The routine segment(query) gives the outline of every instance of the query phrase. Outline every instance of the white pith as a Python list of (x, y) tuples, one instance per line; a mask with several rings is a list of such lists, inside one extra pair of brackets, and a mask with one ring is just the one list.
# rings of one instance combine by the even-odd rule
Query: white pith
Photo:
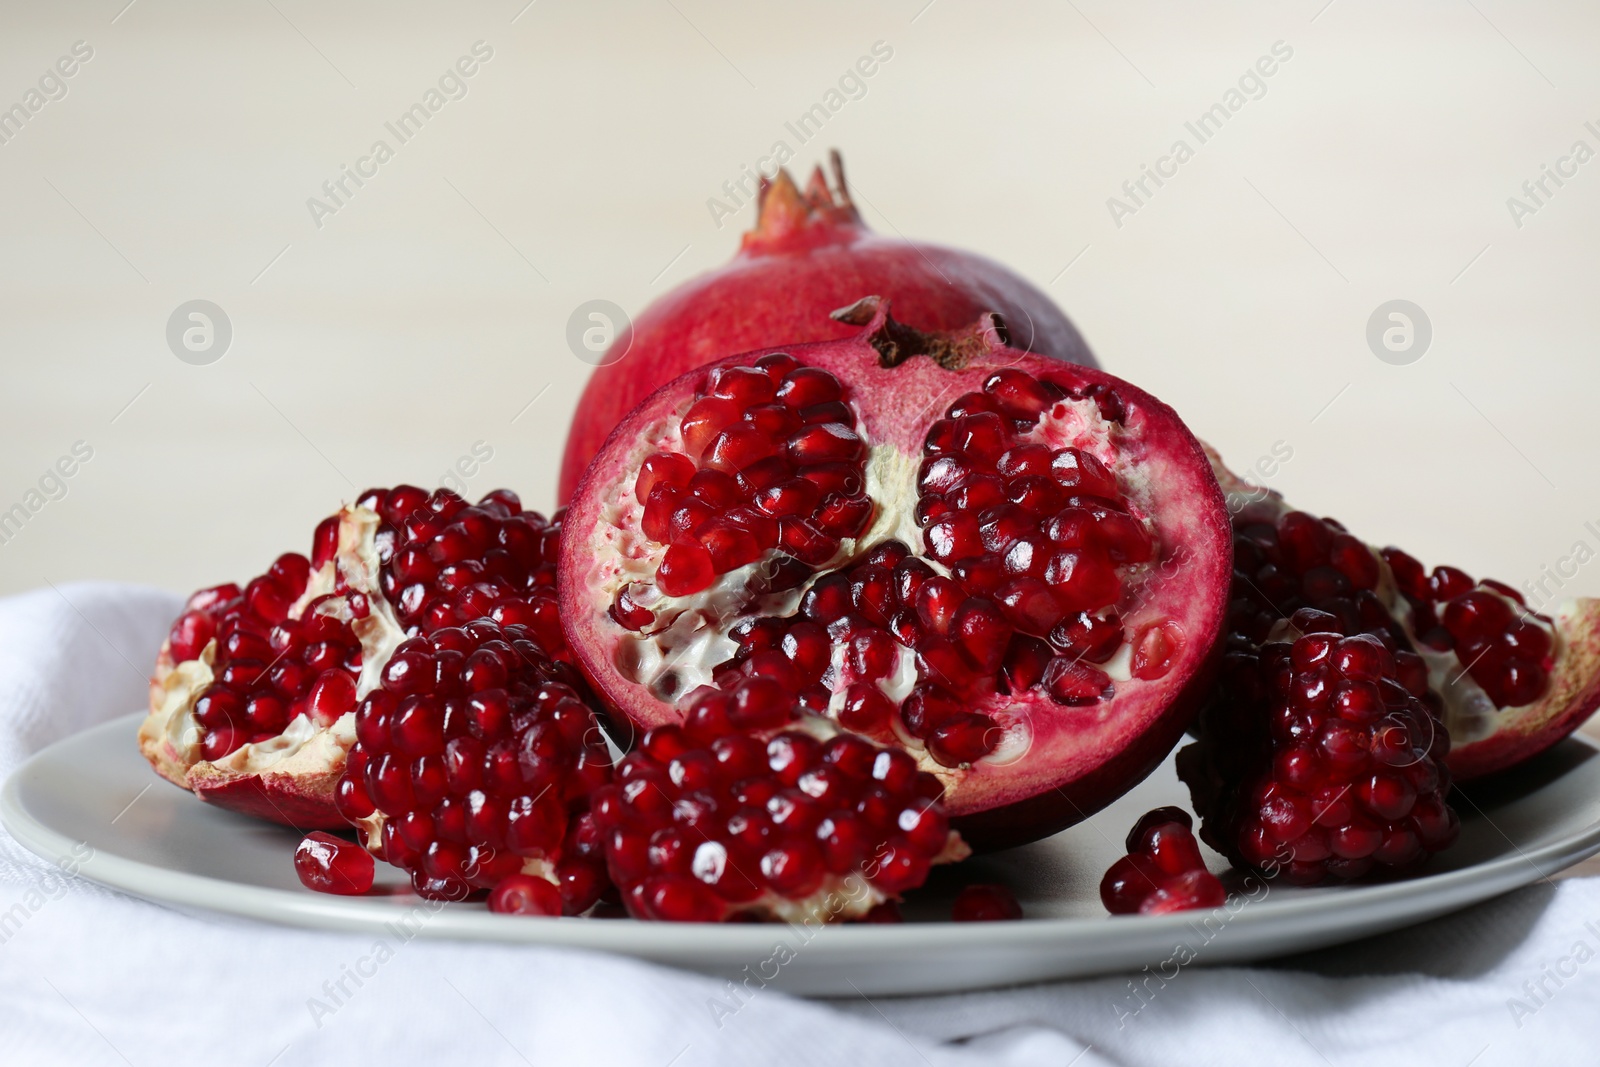
[[(1419, 640), (1413, 624), (1413, 609), (1397, 587), (1392, 570), (1379, 552), (1367, 546), (1379, 568), (1380, 579), (1374, 594), (1389, 613), (1402, 625), (1428, 669), (1430, 687), (1440, 698), (1443, 705), (1442, 721), (1455, 747), (1481, 740), (1495, 733), (1498, 719), (1513, 708), (1497, 708), (1483, 688), (1474, 680), (1454, 650), (1438, 651)], [(1552, 657), (1559, 659), (1562, 653), (1562, 630), (1528, 611), (1523, 604), (1480, 584), (1475, 591), (1499, 598), (1515, 615), (1545, 630), (1551, 639)], [(1229, 484), (1231, 474), (1223, 486), (1231, 514), (1238, 515), (1247, 504), (1259, 509), (1264, 502), (1259, 489), (1241, 489)], [(1296, 510), (1275, 494), (1267, 499), (1275, 509), (1275, 518)], [(1557, 618), (1565, 618), (1577, 612), (1578, 602), (1568, 601), (1562, 604)]]
[[(666, 547), (650, 541), (639, 528), (643, 509), (631, 478), (619, 479), (600, 508), (595, 548), (596, 564), (585, 583), (593, 611), (604, 615), (625, 586), (633, 602), (653, 612), (658, 620), (638, 635), (617, 626), (614, 664), (622, 676), (645, 687), (655, 698), (672, 704), (699, 685), (712, 685), (712, 669), (732, 658), (738, 648), (725, 632), (740, 618), (756, 615), (793, 616), (805, 591), (820, 578), (855, 561), (886, 540), (899, 540), (939, 574), (949, 570), (923, 553), (923, 533), (915, 518), (922, 451), (905, 452), (890, 443), (872, 443), (858, 416), (856, 429), (868, 443), (864, 482), (876, 510), (870, 526), (859, 538), (842, 541), (839, 553), (796, 590), (758, 598), (746, 597), (749, 578), (779, 555), (775, 550), (756, 563), (717, 577), (706, 591), (684, 599), (661, 596), (652, 583)], [(1158, 490), (1141, 460), (1142, 449), (1120, 424), (1106, 420), (1093, 400), (1063, 400), (1016, 443), (1039, 443), (1053, 450), (1073, 446), (1095, 457), (1117, 476), (1132, 515), (1141, 522), (1155, 546), (1152, 560), (1160, 559), (1159, 536), (1148, 512)], [(1033, 716), (1047, 702), (1050, 712), (1083, 721), (1097, 717), (1095, 708), (1064, 707), (1032, 691), (1013, 700), (995, 694), (982, 707), (1004, 732), (995, 749), (972, 766), (947, 767), (932, 759), (922, 742), (896, 727), (899, 744), (948, 787), (975, 766), (1006, 766), (1023, 757), (1033, 746)], [(678, 423), (692, 401), (687, 401), (642, 433), (622, 469), (636, 472), (650, 453), (684, 451)], [(876, 684), (897, 707), (917, 682), (914, 651), (901, 645), (896, 671)], [(835, 641), (832, 670), (823, 680), (832, 687), (829, 714), (837, 716), (852, 678), (844, 668), (845, 650)], [(1120, 607), (1139, 604), (1141, 590), (1155, 563), (1118, 566), (1125, 593)], [(1094, 665), (1118, 683), (1131, 682), (1132, 643), (1126, 640), (1108, 662)], [(1135, 622), (1124, 613), (1130, 634)]]

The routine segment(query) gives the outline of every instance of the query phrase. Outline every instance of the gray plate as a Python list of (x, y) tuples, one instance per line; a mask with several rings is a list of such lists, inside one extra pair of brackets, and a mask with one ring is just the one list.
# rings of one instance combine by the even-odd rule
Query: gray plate
[[(88, 878), (155, 901), (294, 925), (348, 931), (403, 930), (415, 936), (560, 945), (607, 951), (727, 976), (781, 968), (781, 988), (806, 994), (911, 994), (1012, 984), (1158, 966), (1174, 959), (1211, 964), (1259, 959), (1347, 941), (1431, 918), (1547, 876), (1600, 850), (1600, 760), (1592, 743), (1572, 738), (1507, 779), (1469, 787), (1455, 798), (1463, 817), (1461, 841), (1422, 877), (1389, 884), (1307, 890), (1276, 886), (1238, 890), (1224, 909), (1168, 916), (1107, 918), (1097, 898), (1098, 878), (1121, 853), (1121, 837), (1142, 812), (1163, 804), (1188, 802), (1170, 762), (1093, 820), (1041, 842), (942, 871), (907, 909), (903, 926), (849, 925), (815, 930), (757, 925), (684, 926), (617, 919), (530, 919), (490, 914), (481, 904), (429, 904), (409, 894), (386, 867), (375, 896), (340, 899), (301, 888), (290, 861), (297, 833), (218, 810), (153, 777), (134, 744), (137, 715), (102, 725), (42, 750), (11, 776), (0, 795), (0, 821), (17, 840), (45, 859), (75, 865)], [(956, 889), (969, 881), (1004, 881), (1015, 890), (1028, 918), (1020, 923), (982, 924), (938, 922)], [(789, 950), (774, 957), (780, 939)]]

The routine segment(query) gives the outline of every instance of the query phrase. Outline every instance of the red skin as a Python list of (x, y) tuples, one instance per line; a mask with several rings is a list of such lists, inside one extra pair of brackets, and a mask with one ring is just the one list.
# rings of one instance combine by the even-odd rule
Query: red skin
[(627, 356), (593, 371), (570, 427), (559, 483), (559, 501), (569, 502), (586, 467), (613, 428), (651, 392), (689, 370), (728, 355), (784, 344), (840, 339), (855, 331), (828, 318), (829, 313), (872, 293), (892, 299), (897, 320), (928, 333), (968, 327), (982, 312), (996, 312), (1008, 323), (1015, 347), (1091, 367), (1098, 365), (1075, 327), (1043, 292), (998, 263), (970, 253), (880, 236), (865, 228), (844, 190), (842, 171), (836, 171), (842, 202), (836, 204), (817, 170), (804, 197), (785, 172), (763, 187), (759, 220), (729, 264), (683, 284), (646, 308), (612, 346)]
[[(1101, 735), (1047, 730), (1037, 735), (1031, 758), (1005, 768), (980, 765), (948, 774), (946, 802), (954, 826), (977, 850), (1001, 848), (1033, 841), (1077, 822), (1114, 800), (1154, 770), (1178, 741), (1210, 684), (1231, 574), (1232, 548), (1225, 504), (1199, 444), (1166, 405), (1133, 386), (1093, 369), (1067, 368), (1050, 372), (1080, 385), (1112, 384), (1130, 406), (1130, 425), (1141, 426), (1147, 459), (1156, 456), (1167, 480), (1164, 513), (1155, 516), (1163, 544), (1162, 573), (1185, 575), (1184, 583), (1167, 583), (1149, 610), (1180, 622), (1188, 639), (1168, 674), (1122, 698)], [(635, 477), (632, 457), (644, 435), (696, 389), (702, 375), (696, 371), (655, 392), (616, 429), (599, 459), (590, 467), (568, 513), (566, 530), (596, 533), (564, 538), (557, 580), (562, 620), (578, 662), (605, 704), (642, 731), (681, 718), (678, 710), (617, 670), (612, 657), (621, 631), (590, 588), (597, 562), (616, 550), (602, 541), (602, 512), (618, 481)], [(862, 407), (868, 439), (920, 456), (928, 423), (939, 416), (931, 401), (975, 388), (999, 367), (1044, 368), (1046, 360), (1002, 346), (981, 328), (950, 339), (962, 348), (966, 362), (949, 370), (920, 355), (889, 369), (882, 366), (869, 338), (886, 328), (887, 302), (877, 302), (872, 321), (852, 341), (784, 346), (799, 361), (831, 371), (863, 397), (895, 397), (894, 402)], [(1075, 721), (1051, 704), (1041, 708), (1039, 722)], [(726, 361), (739, 365), (758, 357), (752, 352)]]

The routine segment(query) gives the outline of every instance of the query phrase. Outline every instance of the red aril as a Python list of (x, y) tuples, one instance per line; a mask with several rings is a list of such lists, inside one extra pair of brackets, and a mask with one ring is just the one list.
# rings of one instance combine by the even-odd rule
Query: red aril
[(170, 632), (152, 675), (150, 712), (138, 732), (141, 751), (162, 776), (220, 806), (304, 829), (345, 827), (333, 804), (333, 791), (354, 738), (352, 713), (359, 699), (375, 688), (389, 658), (407, 636), (481, 617), (528, 626), (554, 657), (566, 656), (552, 589), (559, 524), (522, 509), (514, 493), (497, 489), (472, 506), (451, 491), (401, 487), (369, 490), (316, 528), (310, 557), (289, 553), (243, 587), (226, 585), (194, 593)]
[(975, 884), (964, 887), (958, 894), (952, 906), (952, 920), (958, 922), (981, 921), (1005, 921), (1023, 919), (1022, 908), (1008, 888), (998, 884)]
[(761, 184), (759, 218), (730, 263), (677, 287), (645, 309), (611, 347), (626, 356), (596, 369), (587, 385), (570, 428), (560, 480), (560, 500), (568, 501), (589, 461), (622, 418), (657, 387), (712, 360), (777, 344), (836, 339), (850, 333), (826, 316), (869, 292), (893, 299), (900, 320), (927, 332), (964, 328), (984, 312), (997, 312), (1011, 325), (1016, 346), (1059, 359), (1094, 366), (1094, 360), (1076, 329), (1044, 293), (1005, 267), (970, 253), (876, 235), (865, 227), (849, 197), (838, 155), (832, 154), (835, 189), (830, 191), (819, 167), (802, 194), (786, 172)]
[(305, 837), (296, 849), (294, 862), (298, 877), (306, 887), (319, 892), (341, 895), (359, 895), (368, 892), (373, 885), (375, 870), (374, 858), (362, 846), (318, 830)]
[[(1099, 809), (1153, 769), (1177, 740), (1200, 697), (1224, 611), (1231, 554), (1226, 511), (1203, 451), (1171, 410), (1138, 388), (1100, 372), (1005, 347), (1003, 323), (988, 315), (966, 332), (928, 336), (890, 320), (886, 304), (872, 298), (843, 313), (863, 329), (852, 338), (733, 357), (670, 382), (627, 417), (592, 465), (568, 515), (559, 581), (563, 617), (577, 660), (608, 705), (642, 731), (682, 720), (682, 698), (704, 684), (730, 693), (744, 714), (786, 714), (792, 701), (848, 730), (903, 749), (945, 786), (945, 807), (970, 843), (996, 848), (1045, 836)], [(724, 401), (719, 429), (701, 433), (697, 413)], [(771, 422), (758, 448), (741, 433), (757, 421)], [(729, 559), (721, 545), (737, 530), (747, 549)], [(769, 490), (799, 484), (791, 505)]]
[(1420, 659), (1401, 658), (1431, 691), (1451, 743), (1446, 763), (1456, 780), (1466, 780), (1519, 764), (1568, 736), (1600, 705), (1600, 600), (1583, 598), (1566, 601), (1548, 615), (1531, 610), (1516, 589), (1492, 579), (1477, 581), (1457, 568), (1442, 565), (1429, 572), (1416, 559), (1396, 548), (1372, 548), (1335, 521), (1292, 509), (1279, 495), (1238, 479), (1210, 452), (1234, 520), (1235, 576), (1227, 629), (1230, 647), (1248, 649), (1264, 643), (1282, 620), (1307, 606), (1336, 616), (1343, 632), (1375, 634), (1391, 652), (1415, 653)]

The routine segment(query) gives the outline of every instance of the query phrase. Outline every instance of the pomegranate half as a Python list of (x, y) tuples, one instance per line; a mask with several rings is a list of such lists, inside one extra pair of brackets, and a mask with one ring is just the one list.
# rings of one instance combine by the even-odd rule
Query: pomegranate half
[(1090, 367), (1096, 364), (1078, 331), (1043, 292), (1000, 264), (970, 253), (873, 234), (863, 223), (849, 196), (839, 155), (831, 156), (835, 190), (830, 190), (819, 166), (802, 194), (785, 170), (760, 186), (757, 222), (730, 263), (679, 286), (643, 310), (609, 350), (626, 356), (600, 366), (593, 374), (581, 398), (569, 432), (559, 484), (559, 500), (568, 501), (591, 458), (621, 419), (651, 392), (685, 372), (726, 355), (787, 343), (837, 339), (849, 333), (828, 319), (828, 313), (870, 292), (893, 299), (899, 319), (926, 332), (964, 328), (985, 311), (996, 311), (1010, 324), (1015, 346)]
[(386, 663), (406, 638), (481, 617), (528, 626), (554, 655), (566, 656), (553, 593), (555, 548), (560, 523), (523, 509), (514, 493), (497, 489), (472, 506), (451, 491), (403, 487), (370, 490), (316, 527), (310, 557), (288, 552), (242, 588), (232, 583), (194, 593), (161, 648), (151, 681), (150, 709), (137, 734), (141, 752), (161, 776), (224, 808), (304, 829), (346, 827), (334, 804), (334, 791), (356, 733), (353, 712), (359, 699), (378, 687)]
[(1417, 653), (1427, 667), (1427, 682), (1451, 742), (1445, 764), (1457, 782), (1518, 765), (1566, 737), (1600, 706), (1600, 600), (1579, 597), (1560, 604), (1551, 616), (1530, 610), (1518, 590), (1494, 579), (1476, 581), (1460, 569), (1442, 565), (1431, 572), (1401, 549), (1370, 547), (1334, 521), (1293, 509), (1280, 495), (1238, 478), (1208, 449), (1233, 517), (1236, 569), (1227, 629), (1229, 646), (1244, 650), (1268, 640), (1276, 625), (1305, 606), (1336, 615), (1347, 634), (1369, 633), (1381, 638), (1391, 651)]
[(903, 748), (942, 783), (952, 824), (974, 847), (1001, 847), (1045, 836), (1090, 814), (1139, 781), (1165, 757), (1198, 705), (1224, 616), (1231, 563), (1227, 510), (1203, 450), (1171, 409), (1140, 389), (1102, 372), (1006, 347), (1004, 321), (987, 314), (963, 332), (927, 335), (891, 320), (887, 301), (869, 298), (837, 314), (860, 329), (853, 337), (737, 356), (682, 376), (655, 392), (612, 432), (569, 508), (557, 579), (562, 617), (576, 659), (606, 703), (640, 731), (679, 721), (687, 697), (704, 685), (734, 693), (733, 719), (798, 705), (840, 729)]

